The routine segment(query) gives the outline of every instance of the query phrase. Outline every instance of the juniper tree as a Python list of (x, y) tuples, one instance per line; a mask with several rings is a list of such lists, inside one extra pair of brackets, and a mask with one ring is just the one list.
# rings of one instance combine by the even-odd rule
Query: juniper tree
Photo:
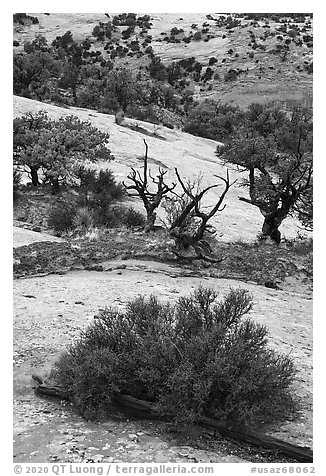
[(242, 123), (226, 144), (217, 148), (217, 153), (225, 164), (234, 164), (241, 172), (248, 173), (242, 184), (249, 189), (249, 197), (239, 196), (240, 200), (258, 207), (264, 218), (262, 229), (262, 237), (269, 237), (278, 244), (281, 239), (279, 227), (285, 218), (292, 214), (298, 214), (302, 219), (304, 208), (311, 218), (312, 210), (312, 183), (313, 171), (312, 148), (312, 114), (309, 109), (300, 107), (292, 107), (289, 112), (278, 106), (269, 104), (264, 106), (255, 104), (249, 108)]
[(49, 118), (47, 114), (42, 111), (36, 114), (28, 113), (23, 116), (14, 119), (14, 134), (13, 139), (14, 165), (27, 172), (31, 176), (32, 184), (36, 187), (39, 183), (39, 170), (52, 185), (54, 191), (58, 191), (59, 183), (66, 181), (73, 177), (75, 169), (86, 160), (93, 162), (100, 160), (112, 160), (113, 156), (107, 147), (109, 135), (99, 130), (88, 121), (84, 122), (77, 117), (70, 115), (56, 120)]

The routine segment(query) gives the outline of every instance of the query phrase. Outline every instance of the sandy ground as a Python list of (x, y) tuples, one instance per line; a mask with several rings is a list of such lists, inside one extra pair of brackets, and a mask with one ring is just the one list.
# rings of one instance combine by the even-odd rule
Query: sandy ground
[[(304, 407), (299, 421), (288, 423), (272, 432), (275, 436), (302, 446), (312, 446), (312, 427), (311, 418), (312, 396), (312, 301), (301, 296), (231, 280), (207, 278), (184, 277), (180, 269), (159, 263), (136, 261), (113, 261), (109, 263), (113, 271), (105, 272), (74, 271), (63, 275), (51, 275), (40, 278), (19, 279), (14, 281), (14, 400), (14, 447), (15, 461), (26, 462), (48, 462), (51, 455), (57, 455), (61, 461), (75, 461), (70, 450), (72, 441), (85, 452), (86, 456), (75, 452), (74, 457), (84, 460), (92, 452), (89, 448), (97, 447), (96, 454), (102, 454), (102, 462), (113, 460), (146, 462), (153, 461), (158, 453), (166, 461), (179, 461), (180, 448), (171, 450), (171, 442), (164, 441), (155, 428), (143, 437), (143, 429), (140, 422), (117, 423), (112, 420), (104, 424), (96, 425), (81, 420), (66, 409), (33, 396), (31, 373), (45, 374), (57, 357), (85, 326), (91, 322), (99, 309), (109, 305), (120, 307), (140, 293), (146, 295), (157, 294), (161, 300), (174, 301), (181, 295), (185, 295), (200, 284), (214, 287), (222, 297), (231, 287), (244, 287), (253, 293), (255, 305), (250, 314), (256, 321), (267, 325), (270, 331), (270, 344), (277, 350), (291, 354), (299, 370), (295, 389)], [(197, 461), (226, 462), (242, 461), (216, 450), (211, 456), (205, 451), (196, 457)], [(110, 445), (110, 452), (98, 451), (100, 443), (94, 443), (94, 439)], [(140, 432), (138, 442), (130, 441), (129, 434)], [(150, 439), (154, 450), (148, 453), (146, 449)], [(42, 436), (49, 426), (51, 430), (46, 439)], [(107, 425), (111, 426), (111, 432), (108, 439)], [(193, 448), (187, 452), (192, 454), (197, 449)], [(188, 456), (180, 461), (189, 461)], [(127, 443), (136, 445), (129, 447)]]

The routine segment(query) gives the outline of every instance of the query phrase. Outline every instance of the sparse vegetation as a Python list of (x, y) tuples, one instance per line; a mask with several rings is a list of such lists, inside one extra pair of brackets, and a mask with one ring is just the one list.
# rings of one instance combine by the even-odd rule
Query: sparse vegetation
[[(100, 280), (122, 273), (122, 282), (130, 284), (130, 274), (152, 271), (165, 273), (162, 294), (170, 304), (160, 302), (156, 296), (135, 296), (130, 285), (126, 308), (101, 308), (91, 325), (86, 328), (55, 364), (50, 379), (66, 391), (79, 413), (88, 419), (105, 418), (116, 396), (123, 394), (149, 401), (159, 415), (184, 426), (212, 417), (235, 431), (277, 423), (282, 435), (284, 420), (288, 436), (300, 403), (304, 406), (295, 440), (301, 445), (302, 425), (309, 420), (308, 370), (300, 365), (299, 355), (309, 356), (309, 343), (300, 341), (294, 359), (274, 351), (276, 345), (288, 353), (306, 324), (303, 318), (295, 331), (290, 322), (285, 333), (283, 324), (296, 311), (305, 318), (312, 290), (313, 268), (313, 243), (309, 233), (313, 225), (312, 121), (311, 90), (313, 67), (312, 17), (308, 14), (246, 14), (206, 15), (204, 22), (177, 18), (160, 33), (159, 16), (120, 13), (96, 24), (99, 17), (79, 17), (82, 27), (75, 38), (73, 21), (70, 30), (49, 41), (47, 25), (57, 14), (39, 14), (41, 35), (37, 35), (37, 20), (26, 14), (14, 14), (14, 94), (44, 102), (44, 111), (33, 113), (33, 101), (15, 99), (13, 192), (15, 225), (33, 231), (29, 239), (51, 239), (42, 232), (62, 237), (14, 249), (14, 274), (16, 278), (72, 271), (101, 272)], [(171, 297), (180, 291), (178, 275), (186, 289), (194, 288), (204, 278), (226, 290), (230, 279), (249, 285), (260, 307), (249, 318), (254, 300), (247, 290), (233, 288), (220, 302), (214, 289), (201, 287), (171, 303)], [(269, 343), (267, 328), (256, 323), (267, 322), (274, 328), (280, 319), (280, 334), (273, 332)], [(112, 147), (117, 158), (113, 171), (105, 167), (113, 159), (108, 132), (112, 134)], [(142, 137), (146, 137), (144, 158), (138, 148)], [(286, 332), (293, 332), (293, 342), (286, 342)], [(295, 382), (294, 361), (301, 375)], [(112, 304), (113, 283), (106, 304)], [(61, 118), (53, 105), (63, 107)], [(80, 108), (74, 117), (69, 108)], [(152, 283), (141, 291), (152, 292)], [(260, 230), (258, 210), (263, 218)], [(18, 297), (34, 297), (35, 292)]]

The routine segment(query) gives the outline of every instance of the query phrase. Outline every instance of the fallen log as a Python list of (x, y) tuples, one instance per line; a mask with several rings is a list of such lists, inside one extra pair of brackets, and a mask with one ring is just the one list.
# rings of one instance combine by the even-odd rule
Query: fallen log
[(32, 375), (32, 379), (36, 382), (37, 386), (34, 386), (35, 391), (36, 393), (41, 395), (54, 397), (63, 400), (69, 400), (70, 396), (68, 392), (64, 391), (60, 386), (44, 381), (41, 377), (36, 375)]
[(192, 261), (199, 260), (203, 260), (214, 264), (221, 263), (224, 259), (225, 258), (220, 258), (218, 259), (212, 258), (202, 253), (198, 253), (197, 255), (193, 256), (186, 256), (179, 252), (175, 250), (172, 250), (172, 253), (176, 255), (178, 259), (191, 262)]
[(248, 444), (276, 451), (284, 455), (302, 462), (311, 463), (313, 462), (313, 452), (310, 448), (298, 446), (268, 435), (264, 434), (240, 430), (229, 428), (215, 420), (207, 418), (201, 418), (198, 422), (199, 425), (217, 432), (222, 436), (226, 438), (242, 442)]
[[(231, 428), (213, 419), (202, 417), (196, 423), (205, 428), (211, 430), (215, 433), (219, 433), (222, 437), (262, 448), (271, 450), (300, 462), (309, 463), (313, 463), (313, 452), (310, 448), (297, 446), (274, 437), (268, 435), (245, 430)], [(127, 395), (119, 394), (115, 396), (114, 401), (118, 408), (123, 408), (130, 412), (148, 418), (156, 418), (166, 419), (162, 416), (159, 416), (155, 410), (153, 403), (135, 398)], [(56, 397), (65, 400), (70, 400), (69, 394), (63, 390), (60, 386), (44, 381), (41, 377), (34, 375), (32, 377), (36, 384), (35, 390), (39, 394), (47, 396)]]

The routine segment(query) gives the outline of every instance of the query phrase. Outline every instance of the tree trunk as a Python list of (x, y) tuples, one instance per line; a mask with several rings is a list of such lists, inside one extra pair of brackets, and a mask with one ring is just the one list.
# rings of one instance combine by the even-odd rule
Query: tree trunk
[(32, 183), (33, 186), (37, 186), (39, 185), (38, 174), (38, 168), (36, 167), (30, 167), (30, 171), (31, 175)]
[(276, 244), (280, 244), (281, 240), (281, 234), (278, 229), (283, 220), (279, 217), (274, 214), (270, 214), (266, 216), (265, 217), (262, 229), (262, 237), (265, 238), (270, 237)]
[(154, 229), (154, 225), (156, 220), (157, 215), (154, 211), (150, 210), (147, 209), (147, 214), (146, 221), (145, 225), (144, 230), (146, 233), (151, 231)]
[(72, 88), (73, 102), (76, 107), (77, 104), (77, 86), (73, 86)]
[(54, 179), (53, 177), (52, 184), (52, 193), (53, 195), (58, 193), (59, 191), (59, 181), (57, 177), (55, 177)]

